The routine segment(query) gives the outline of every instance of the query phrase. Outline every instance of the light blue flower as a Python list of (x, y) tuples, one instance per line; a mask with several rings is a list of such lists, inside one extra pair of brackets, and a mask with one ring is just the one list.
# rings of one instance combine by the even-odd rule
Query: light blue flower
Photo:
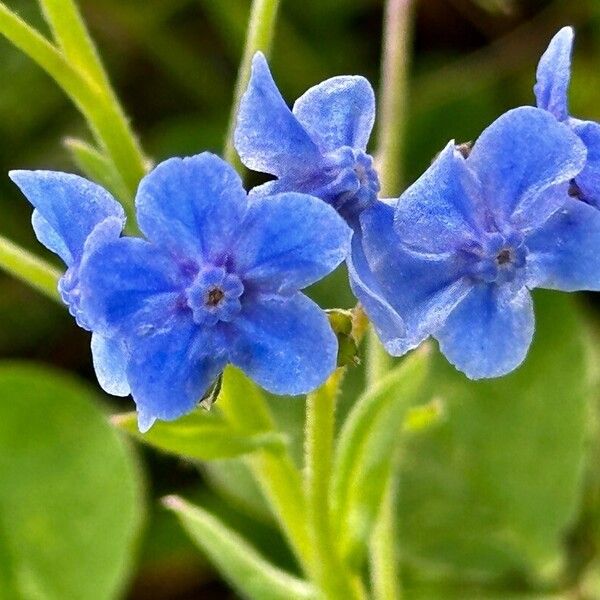
[(315, 195), (330, 204), (352, 224), (359, 212), (376, 200), (379, 184), (372, 157), (365, 152), (375, 117), (375, 102), (373, 90), (365, 78), (358, 76), (345, 76), (331, 78), (310, 89), (295, 102), (293, 110), (289, 109), (277, 88), (264, 57), (260, 52), (254, 57), (250, 82), (241, 102), (235, 134), (235, 146), (243, 163), (251, 169), (276, 176), (275, 180), (254, 189), (253, 193), (261, 194), (292, 191)]
[[(358, 266), (364, 281), (369, 281), (370, 297), (362, 289), (354, 287), (390, 354), (401, 355), (430, 336), (436, 337), (445, 356), (459, 369), (473, 379), (506, 375), (524, 360), (533, 335), (534, 317), (530, 290), (537, 287), (567, 291), (600, 289), (600, 211), (568, 194), (570, 181), (580, 173), (586, 162), (586, 148), (577, 136), (546, 111), (524, 106), (506, 113), (484, 131), (466, 159), (451, 142), (419, 180), (395, 202), (380, 202), (361, 214), (363, 263)], [(377, 304), (378, 310), (372, 311), (373, 297), (382, 298), (387, 305)], [(392, 318), (402, 319), (402, 325), (394, 329)]]
[(565, 123), (576, 133), (586, 146), (588, 151), (586, 165), (574, 180), (570, 190), (570, 194), (600, 209), (600, 124), (593, 121), (580, 120), (570, 116), (568, 105), (568, 92), (571, 75), (571, 60), (574, 38), (574, 30), (570, 27), (565, 27), (558, 32), (551, 41), (547, 49), (540, 60), (537, 71), (537, 82), (534, 88), (538, 107), (546, 110), (553, 114), (558, 120)]
[(16, 170), (9, 173), (10, 178), (14, 181), (35, 208), (32, 217), (32, 225), (39, 241), (63, 260), (67, 268), (58, 285), (59, 293), (80, 327), (93, 331), (91, 344), (94, 365), (99, 382), (106, 391), (114, 395), (127, 396), (129, 392), (124, 369), (127, 360), (124, 347), (119, 341), (106, 336), (104, 332), (93, 327), (81, 306), (80, 267), (87, 252), (119, 237), (123, 229), (125, 217), (122, 207), (109, 193), (99, 186), (79, 176), (49, 171), (34, 171)]
[(336, 367), (337, 342), (324, 313), (299, 290), (330, 273), (347, 255), (351, 230), (331, 207), (310, 195), (291, 193), (263, 196), (249, 201), (240, 179), (231, 167), (215, 155), (207, 153), (189, 158), (165, 160), (141, 181), (136, 200), (138, 223), (146, 239), (123, 237), (103, 245), (88, 255), (81, 268), (81, 305), (89, 318), (125, 342), (130, 354), (126, 375), (138, 409), (140, 430), (147, 430), (156, 419), (172, 420), (192, 410), (227, 363), (233, 363), (269, 391), (279, 394), (305, 394), (321, 384)]

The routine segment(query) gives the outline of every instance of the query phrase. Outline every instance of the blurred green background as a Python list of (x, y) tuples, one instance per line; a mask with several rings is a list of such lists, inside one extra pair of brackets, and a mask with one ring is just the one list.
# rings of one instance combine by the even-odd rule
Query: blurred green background
[[(420, 598), (487, 597), (487, 590), (498, 589), (495, 597), (553, 597), (532, 594), (559, 570), (582, 598), (600, 598), (600, 584), (578, 585), (598, 577), (586, 567), (600, 560), (596, 524), (595, 483), (600, 474), (594, 446), (595, 392), (573, 390), (594, 371), (584, 367), (588, 338), (593, 339), (597, 312), (593, 298), (580, 298), (577, 312), (559, 295), (538, 297), (543, 351), (538, 343), (524, 370), (496, 385), (469, 386), (441, 365), (436, 380), (450, 406), (447, 423), (429, 439), (411, 440), (406, 449), (419, 457), (404, 468), (402, 547), (409, 592)], [(600, 0), (418, 0), (416, 11), (404, 171), (407, 182), (414, 180), (449, 139), (472, 141), (486, 125), (510, 107), (533, 103), (532, 88), (537, 60), (557, 28), (569, 23), (578, 28), (571, 101), (574, 115), (600, 120)], [(250, 0), (80, 0), (80, 5), (116, 88), (147, 153), (154, 159), (221, 149), (249, 10)], [(139, 447), (139, 465), (148, 501), (143, 535), (135, 545), (130, 580), (122, 594), (131, 599), (235, 598), (179, 530), (174, 520), (157, 507), (156, 498), (175, 491), (201, 500), (243, 531), (278, 564), (294, 567), (266, 509), (237, 463), (227, 469), (201, 468), (203, 485), (196, 466)], [(283, 0), (272, 56), (272, 67), (282, 93), (291, 102), (310, 86), (337, 74), (363, 74), (378, 88), (383, 0)], [(0, 174), (14, 168), (47, 168), (74, 171), (61, 141), (68, 136), (89, 138), (82, 119), (50, 79), (4, 40), (0, 40)], [(34, 361), (77, 374), (93, 384), (88, 335), (76, 327), (65, 310), (7, 276), (0, 275), (0, 353), (1, 359)], [(63, 392), (52, 394), (28, 368), (9, 364), (0, 370), (0, 400), (9, 414), (23, 400), (23, 411), (44, 412), (38, 428), (63, 418)], [(0, 179), (0, 232), (56, 263), (36, 242), (29, 223), (30, 208), (6, 176)], [(313, 291), (323, 306), (351, 306), (353, 301), (341, 271)], [(303, 414), (302, 403), (280, 401), (273, 406), (288, 429), (297, 433)], [(47, 31), (34, 0), (11, 0), (8, 5), (43, 31)], [(131, 409), (130, 401), (102, 398), (97, 403), (111, 411)], [(356, 395), (362, 374), (357, 368), (348, 381), (347, 403)], [(33, 479), (44, 466), (34, 460), (18, 467)], [(37, 382), (23, 399), (18, 379)], [(70, 444), (68, 422), (55, 433)], [(90, 464), (104, 446), (90, 446)], [(21, 435), (36, 437), (35, 423)], [(465, 458), (465, 452), (481, 459), (476, 465)], [(0, 566), (3, 549), (0, 517)], [(505, 402), (523, 393), (518, 403)], [(130, 514), (130, 524), (141, 517)]]

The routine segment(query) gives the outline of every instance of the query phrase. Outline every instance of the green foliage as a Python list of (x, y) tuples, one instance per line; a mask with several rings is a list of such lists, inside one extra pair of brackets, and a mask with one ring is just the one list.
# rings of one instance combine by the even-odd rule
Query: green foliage
[(129, 195), (126, 187), (121, 177), (114, 167), (110, 160), (101, 152), (89, 144), (81, 140), (74, 138), (67, 138), (64, 143), (71, 155), (73, 162), (86, 177), (100, 184), (108, 190), (118, 199), (122, 202), (127, 202)]
[(343, 426), (338, 440), (333, 473), (332, 508), (343, 554), (359, 564), (364, 555), (366, 543), (377, 514), (378, 510), (394, 460), (394, 455), (407, 412), (415, 402), (421, 398), (422, 390), (429, 367), (429, 350), (425, 348), (414, 353), (396, 367), (373, 388), (367, 391), (359, 398)]
[(171, 496), (165, 499), (165, 505), (177, 514), (188, 533), (209, 557), (227, 579), (239, 592), (243, 597), (255, 600), (308, 600), (316, 597), (315, 591), (306, 583), (284, 572), (270, 564), (263, 558), (237, 533), (229, 529), (214, 516), (199, 507), (193, 506), (179, 498)]
[(122, 588), (132, 566), (133, 550), (141, 519), (139, 473), (129, 451), (107, 422), (94, 394), (78, 382), (62, 374), (31, 365), (5, 362), (0, 368), (0, 598), (88, 599), (95, 600), (113, 598)]
[(132, 435), (140, 441), (154, 447), (159, 450), (198, 460), (209, 460), (229, 458), (246, 454), (262, 448), (277, 452), (285, 447), (286, 439), (281, 433), (269, 432), (250, 434), (238, 431), (225, 422), (219, 415), (199, 409), (198, 410), (174, 422), (158, 422), (145, 434), (140, 433), (137, 426), (137, 413), (130, 413), (113, 417), (112, 422)]
[(532, 582), (543, 575), (550, 575), (560, 564), (562, 535), (575, 516), (579, 501), (587, 414), (591, 389), (590, 366), (583, 323), (572, 298), (545, 292), (536, 295), (537, 331), (533, 347), (524, 365), (513, 374), (501, 379), (479, 382), (468, 381), (438, 356), (430, 382), (431, 389), (446, 402), (447, 414), (443, 423), (422, 435), (410, 438), (403, 448), (400, 486), (399, 539), (404, 560), (431, 575), (437, 570), (461, 579), (528, 579)]

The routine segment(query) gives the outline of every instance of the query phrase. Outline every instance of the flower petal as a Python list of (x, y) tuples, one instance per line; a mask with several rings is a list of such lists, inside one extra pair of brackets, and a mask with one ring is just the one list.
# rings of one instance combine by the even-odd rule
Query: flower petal
[(273, 79), (264, 55), (259, 52), (254, 56), (251, 76), (247, 90), (241, 100), (235, 133), (235, 146), (243, 163), (251, 169), (280, 176), (294, 172), (300, 177), (310, 172), (312, 166), (320, 161), (321, 155), (316, 145), (307, 132), (292, 113), (279, 92)]
[[(407, 249), (393, 229), (393, 207), (379, 202), (360, 216), (363, 235), (363, 249), (373, 277), (378, 283), (380, 293), (404, 321), (406, 331), (404, 337), (386, 346), (390, 353), (400, 355), (415, 347), (442, 326), (446, 317), (465, 296), (469, 292), (471, 285), (468, 279), (462, 276), (460, 265), (455, 263), (450, 255), (420, 254)], [(385, 344), (386, 337), (393, 338), (395, 333), (389, 332), (381, 338)], [(379, 327), (383, 330), (386, 324), (379, 322)], [(379, 316), (372, 313), (371, 318), (375, 319)]]
[(584, 169), (577, 175), (576, 180), (577, 184), (581, 191), (585, 201), (591, 204), (597, 208), (600, 208), (600, 124), (595, 122), (587, 121), (572, 122), (573, 129), (586, 146), (587, 150), (587, 160)]
[(317, 198), (308, 195), (295, 193), (283, 193), (274, 196), (258, 197), (251, 203), (235, 244), (234, 259), (236, 271), (246, 280), (266, 291), (277, 292), (295, 291), (315, 282), (331, 272), (344, 260), (348, 251), (352, 232), (335, 210)]
[(96, 226), (108, 217), (116, 217), (123, 227), (125, 220), (123, 208), (105, 189), (94, 183), (76, 175), (51, 171), (32, 171), (16, 170), (10, 172), (9, 176), (17, 185), (35, 208), (32, 218), (33, 227), (40, 242), (60, 256), (67, 266), (72, 266), (80, 260), (86, 239)]
[(344, 146), (365, 150), (373, 127), (375, 115), (375, 97), (371, 84), (362, 76), (342, 76), (329, 79), (307, 90), (294, 104), (293, 113), (319, 146), (322, 152), (328, 152)]
[(574, 30), (570, 27), (564, 27), (554, 36), (539, 62), (537, 70), (537, 82), (534, 88), (538, 107), (551, 112), (558, 120), (563, 121), (568, 117), (568, 90), (570, 82), (571, 57), (574, 39)]
[(526, 242), (529, 252), (527, 263), (529, 287), (541, 287), (566, 291), (589, 290), (600, 290), (600, 211), (584, 202), (569, 198), (564, 208), (553, 215), (542, 227), (527, 238)]
[(419, 252), (444, 253), (452, 251), (474, 237), (481, 228), (484, 216), (478, 213), (481, 207), (472, 199), (477, 196), (477, 182), (467, 168), (465, 160), (456, 148), (454, 142), (450, 142), (426, 172), (409, 188), (405, 191), (397, 202), (394, 226), (403, 244)]
[(406, 328), (404, 322), (400, 316), (387, 301), (367, 262), (362, 245), (362, 234), (355, 233), (352, 240), (352, 251), (347, 259), (347, 263), (350, 285), (354, 294), (360, 303), (375, 329), (378, 337), (391, 355), (401, 355), (404, 351)]
[(177, 304), (178, 292), (181, 287), (181, 275), (172, 259), (153, 244), (138, 238), (121, 238), (101, 246), (85, 257), (80, 269), (81, 307), (93, 328), (108, 334), (128, 327), (133, 316), (138, 314), (147, 316), (150, 326), (154, 321), (153, 311), (159, 306), (166, 304), (173, 306)]
[(225, 366), (227, 360), (212, 341), (209, 330), (202, 331), (189, 317), (181, 316), (170, 321), (169, 326), (146, 335), (131, 335), (127, 339), (131, 354), (127, 369), (127, 377), (140, 415), (139, 426), (147, 430), (152, 424), (154, 419), (173, 420), (193, 410), (202, 397)]
[(188, 256), (202, 256), (208, 259), (218, 257), (228, 250), (231, 239), (238, 229), (247, 206), (247, 198), (241, 180), (233, 168), (216, 155), (207, 152), (187, 158), (172, 158), (161, 163), (141, 181), (136, 200), (139, 228), (151, 241), (160, 243), (179, 255)]
[(242, 312), (232, 325), (236, 334), (230, 360), (265, 389), (276, 394), (294, 395), (308, 393), (323, 383), (336, 367), (337, 353), (337, 341), (324, 312), (313, 302), (300, 292), (288, 297), (258, 297), (254, 302), (246, 301)]
[(534, 329), (534, 317), (531, 296), (527, 289), (523, 288), (515, 295), (506, 287), (487, 284), (480, 284), (473, 289), (448, 317), (444, 325), (435, 335), (439, 342), (441, 351), (453, 365), (472, 379), (496, 377), (509, 373), (520, 365), (524, 359), (531, 343)]
[(522, 107), (507, 112), (485, 130), (475, 144), (467, 160), (467, 165), (474, 170), (481, 183), (485, 203), (496, 218), (498, 227), (509, 221), (521, 228), (532, 228), (542, 223), (563, 204), (564, 198), (553, 192), (552, 187), (567, 182), (576, 177), (585, 165), (587, 152), (582, 142), (566, 125), (560, 123), (546, 111), (530, 107)]
[(108, 393), (115, 396), (126, 396), (130, 394), (129, 386), (126, 374), (126, 370), (128, 355), (125, 345), (121, 339), (106, 337), (97, 332), (93, 332), (91, 340), (91, 347), (94, 367), (98, 381), (101, 387)]

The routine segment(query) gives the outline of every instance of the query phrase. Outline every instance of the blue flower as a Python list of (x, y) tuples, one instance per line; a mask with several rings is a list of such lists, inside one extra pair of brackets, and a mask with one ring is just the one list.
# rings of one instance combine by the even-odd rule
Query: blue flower
[(585, 121), (570, 117), (568, 105), (568, 91), (571, 74), (571, 58), (574, 39), (574, 30), (570, 27), (565, 27), (558, 32), (551, 41), (547, 49), (540, 60), (537, 71), (537, 82), (534, 88), (538, 107), (546, 110), (553, 114), (559, 121), (563, 122), (575, 132), (587, 147), (587, 161), (584, 168), (573, 181), (570, 191), (572, 195), (600, 209), (600, 124), (593, 121)]
[(379, 188), (379, 181), (373, 166), (373, 158), (365, 152), (375, 117), (375, 102), (373, 90), (367, 80), (358, 76), (333, 77), (310, 89), (295, 102), (293, 110), (289, 109), (278, 90), (269, 70), (265, 57), (258, 52), (254, 58), (249, 86), (241, 101), (235, 135), (235, 146), (243, 163), (251, 169), (273, 175), (277, 179), (255, 189), (253, 193), (264, 194), (292, 191), (311, 194), (330, 204), (352, 224), (360, 211), (375, 202)]
[[(525, 358), (535, 328), (530, 290), (537, 287), (567, 291), (600, 289), (600, 211), (568, 195), (570, 181), (579, 175), (586, 162), (586, 147), (569, 128), (545, 111), (526, 106), (506, 113), (483, 132), (467, 159), (450, 143), (424, 174), (395, 203), (380, 202), (361, 214), (363, 262), (357, 265), (364, 280), (370, 282), (369, 297), (362, 288), (354, 288), (391, 354), (400, 355), (432, 336), (438, 340), (443, 353), (459, 369), (473, 379), (504, 375), (517, 367)], [(378, 310), (372, 310), (375, 298), (386, 302), (375, 304)], [(393, 318), (403, 321), (394, 329)]]
[(125, 343), (130, 355), (126, 375), (138, 409), (140, 430), (147, 430), (156, 419), (172, 420), (192, 410), (227, 363), (233, 363), (269, 391), (279, 394), (304, 394), (321, 384), (336, 367), (337, 340), (324, 313), (299, 290), (330, 273), (346, 257), (351, 231), (331, 207), (308, 194), (286, 193), (257, 197), (250, 202), (235, 171), (217, 156), (207, 153), (184, 159), (173, 158), (160, 164), (141, 181), (136, 200), (138, 223), (146, 239), (123, 237), (100, 246), (85, 259), (80, 271), (81, 303), (86, 315)]
[(94, 366), (101, 386), (110, 394), (124, 396), (130, 394), (125, 375), (126, 352), (120, 341), (107, 337), (106, 332), (93, 328), (81, 304), (80, 267), (88, 252), (120, 236), (125, 222), (125, 216), (122, 207), (111, 195), (98, 185), (76, 175), (47, 171), (30, 171), (18, 170), (9, 172), (10, 178), (14, 181), (35, 208), (32, 217), (32, 225), (39, 241), (63, 260), (67, 268), (58, 285), (59, 293), (80, 327), (93, 331), (91, 344)]

